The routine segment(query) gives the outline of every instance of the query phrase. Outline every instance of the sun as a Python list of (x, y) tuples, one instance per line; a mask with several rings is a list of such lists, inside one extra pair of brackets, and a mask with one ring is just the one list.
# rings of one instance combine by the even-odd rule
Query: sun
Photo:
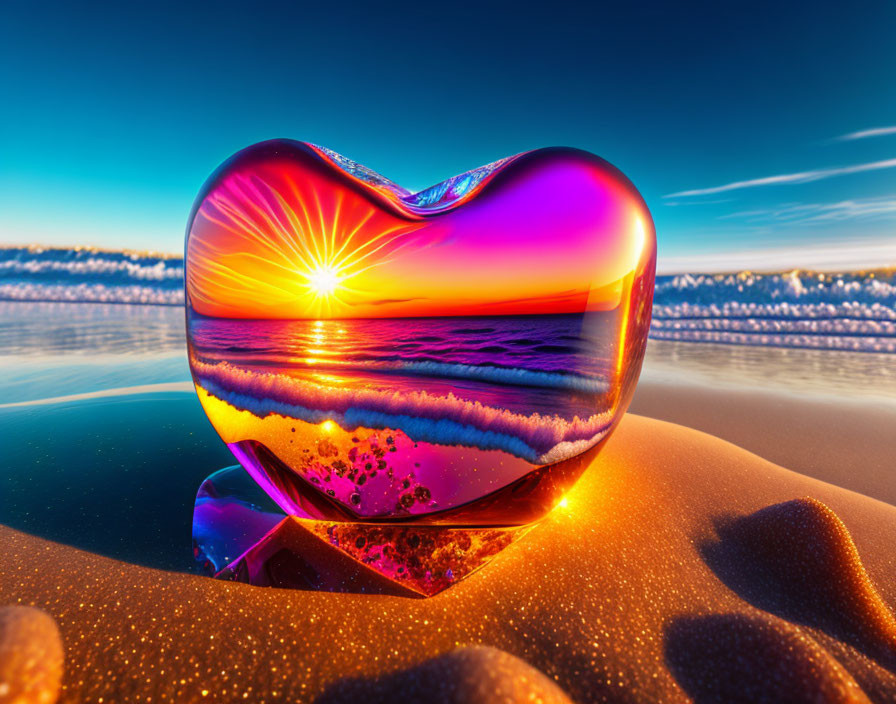
[(205, 310), (235, 309), (240, 316), (304, 319), (349, 317), (353, 307), (376, 295), (367, 272), (392, 262), (398, 252), (413, 242), (407, 235), (426, 225), (421, 216), (395, 216), (348, 188), (318, 192), (318, 183), (299, 172), (274, 170), (258, 176), (233, 175), (208, 197), (200, 209), (202, 229), (191, 230), (190, 247), (192, 254), (191, 301)]
[(308, 287), (313, 294), (318, 297), (325, 298), (333, 295), (340, 283), (341, 278), (338, 271), (335, 267), (323, 265), (311, 270), (307, 275), (308, 283)]

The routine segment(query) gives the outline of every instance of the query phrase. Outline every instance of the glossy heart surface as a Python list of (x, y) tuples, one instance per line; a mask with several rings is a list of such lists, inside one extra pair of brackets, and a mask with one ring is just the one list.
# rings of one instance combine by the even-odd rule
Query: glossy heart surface
[(582, 472), (625, 411), (635, 387), (645, 349), (652, 301), (656, 246), (652, 217), (636, 189), (617, 169), (590, 153), (561, 147), (526, 152), (474, 170), (414, 194), (330, 150), (289, 139), (258, 143), (234, 155), (211, 176), (196, 200), (187, 230), (186, 275), (189, 360), (199, 398), (214, 427), (249, 473), (288, 515), (332, 521), (402, 521), (462, 525), (523, 525), (546, 513)]

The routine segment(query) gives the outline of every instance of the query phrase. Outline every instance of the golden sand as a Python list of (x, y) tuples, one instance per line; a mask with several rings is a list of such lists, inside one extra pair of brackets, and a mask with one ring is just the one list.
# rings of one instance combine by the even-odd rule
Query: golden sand
[[(353, 701), (360, 691), (371, 692), (366, 702), (385, 701), (405, 692), (411, 701), (460, 701), (457, 689), (420, 685), (441, 671), (449, 681), (466, 682), (476, 672), (496, 672), (509, 701), (525, 701), (519, 682), (538, 682), (543, 701), (563, 701), (538, 678), (554, 682), (572, 701), (882, 701), (896, 697), (896, 630), (891, 609), (896, 601), (896, 507), (793, 473), (714, 437), (682, 427), (629, 415), (559, 509), (470, 578), (432, 598), (291, 591), (259, 588), (128, 565), (0, 527), (0, 602), (39, 606), (57, 618), (67, 657), (61, 701), (254, 701)], [(493, 650), (457, 650), (466, 646), (487, 646)]]

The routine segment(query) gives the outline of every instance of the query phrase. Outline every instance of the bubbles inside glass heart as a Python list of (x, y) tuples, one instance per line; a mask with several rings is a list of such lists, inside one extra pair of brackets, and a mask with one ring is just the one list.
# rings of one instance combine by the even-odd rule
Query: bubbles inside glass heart
[(585, 468), (627, 408), (641, 366), (650, 317), (655, 261), (655, 238), (650, 214), (634, 187), (613, 167), (589, 153), (566, 149), (537, 150), (503, 160), (413, 194), (334, 152), (303, 143), (277, 139), (242, 150), (219, 168), (202, 189), (189, 221), (187, 245), (187, 316), (190, 363), (199, 398), (214, 427), (248, 471), (287, 514), (330, 521), (411, 521), (459, 525), (523, 525), (549, 511)]

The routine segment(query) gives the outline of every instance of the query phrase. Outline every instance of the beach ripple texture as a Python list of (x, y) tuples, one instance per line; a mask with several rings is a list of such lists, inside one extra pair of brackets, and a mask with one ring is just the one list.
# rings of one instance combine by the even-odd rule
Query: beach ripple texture
[[(334, 523), (406, 522), (443, 527), (522, 526), (540, 518), (558, 502), (601, 447), (627, 408), (641, 368), (650, 321), (656, 254), (653, 222), (640, 194), (618, 170), (589, 152), (562, 148), (542, 149), (506, 158), (414, 194), (330, 150), (296, 141), (272, 140), (242, 150), (218, 168), (198, 195), (188, 224), (185, 275), (189, 358), (198, 396), (212, 424), (250, 475), (289, 517)], [(169, 269), (156, 262), (151, 271), (163, 277)], [(352, 538), (352, 551), (366, 541), (362, 534)], [(395, 561), (411, 569), (416, 559)]]

